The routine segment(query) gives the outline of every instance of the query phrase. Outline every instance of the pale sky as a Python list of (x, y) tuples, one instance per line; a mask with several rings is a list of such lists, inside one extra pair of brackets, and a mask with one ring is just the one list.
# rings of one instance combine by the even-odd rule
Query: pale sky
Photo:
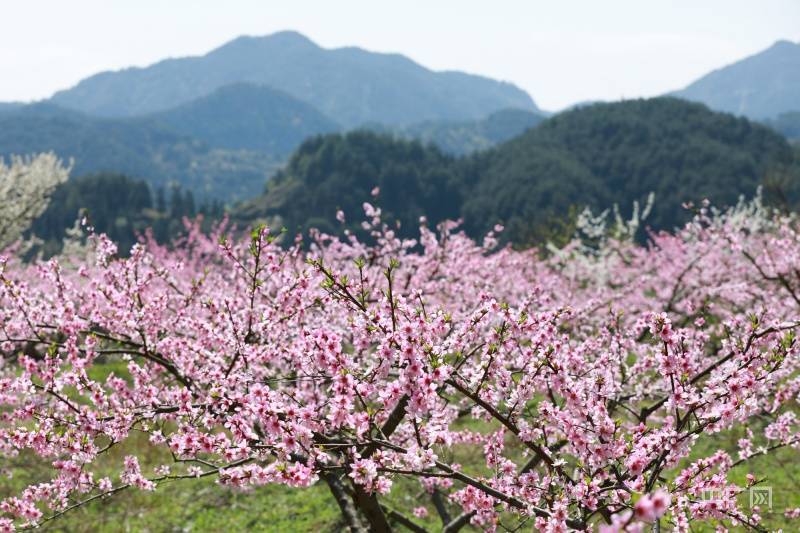
[(0, 0), (0, 101), (43, 99), (98, 71), (146, 65), (167, 57), (200, 55), (241, 34), (262, 35), (288, 29), (299, 31), (326, 48), (354, 45), (373, 51), (401, 53), (433, 70), (461, 70), (512, 82), (529, 92), (541, 109), (556, 110), (584, 100), (609, 100), (656, 95), (682, 87), (709, 71), (764, 49), (780, 38), (800, 42), (800, 0), (548, 0), (401, 0), (277, 0)]

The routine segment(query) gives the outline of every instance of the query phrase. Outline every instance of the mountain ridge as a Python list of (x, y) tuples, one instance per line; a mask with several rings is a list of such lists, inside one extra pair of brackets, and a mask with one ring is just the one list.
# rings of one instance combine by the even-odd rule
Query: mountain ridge
[(727, 65), (713, 70), (693, 82), (683, 89), (669, 93), (669, 95), (704, 103), (713, 109), (743, 115), (752, 119), (761, 120), (774, 118), (782, 113), (800, 110), (800, 43), (780, 39), (768, 48)]
[(392, 128), (378, 124), (369, 125), (364, 128), (379, 133), (392, 135), (409, 140), (417, 140), (424, 144), (433, 144), (446, 153), (453, 155), (465, 155), (490, 148), (508, 140), (536, 126), (548, 117), (541, 114), (525, 110), (514, 108), (498, 110), (479, 120), (461, 121), (425, 121), (402, 127)]
[(325, 49), (298, 32), (280, 32), (262, 37), (240, 36), (201, 56), (165, 59), (148, 66), (101, 72), (86, 78), (71, 88), (56, 92), (50, 100), (54, 103), (96, 115), (113, 117), (141, 115), (162, 111), (205, 95), (222, 86), (237, 82), (246, 82), (281, 90), (315, 107), (330, 118), (346, 127), (352, 127), (367, 122), (381, 122), (389, 124), (404, 124), (436, 119), (475, 119), (504, 108), (516, 107), (533, 111), (538, 109), (529, 94), (510, 83), (456, 71), (433, 71), (400, 54), (385, 54), (354, 47)]
[[(362, 204), (376, 184), (381, 190), (376, 203), (385, 210), (388, 221), (399, 220), (398, 235), (414, 237), (419, 216), (425, 215), (431, 226), (446, 218), (461, 218), (468, 234), (478, 239), (500, 222), (506, 226), (501, 238), (520, 245), (540, 243), (554, 237), (551, 228), (570, 224), (583, 206), (602, 210), (618, 204), (623, 216), (629, 216), (634, 202), (642, 203), (651, 191), (656, 193), (656, 202), (646, 224), (659, 231), (683, 224), (691, 215), (681, 204), (709, 199), (718, 207), (735, 204), (741, 195), (752, 196), (760, 185), (771, 185), (770, 178), (786, 175), (792, 188), (785, 191), (793, 201), (799, 198), (797, 156), (784, 137), (764, 126), (727, 113), (714, 112), (704, 105), (675, 98), (662, 97), (590, 105), (548, 119), (532, 129), (489, 150), (462, 157), (449, 156), (437, 148), (388, 134), (360, 131), (317, 137), (303, 143), (269, 184), (263, 195), (246, 201), (237, 212), (245, 223), (278, 217), (291, 233), (316, 227), (325, 232), (358, 231)], [(347, 224), (338, 223), (334, 216), (340, 208), (346, 215)]]
[(144, 117), (166, 125), (175, 132), (196, 138), (216, 148), (258, 150), (276, 156), (286, 156), (303, 141), (310, 136), (341, 130), (341, 126), (310, 105), (282, 91), (263, 86), (240, 82), (221, 87), (209, 94), (170, 109)]
[(55, 104), (45, 102), (26, 105), (14, 111), (0, 113), (0, 157), (52, 151), (65, 160), (74, 160), (72, 176), (104, 172), (124, 173), (129, 176), (146, 180), (153, 188), (177, 184), (192, 190), (200, 198), (216, 198), (227, 200), (248, 197), (262, 189), (264, 181), (276, 170), (281, 162), (266, 154), (245, 150), (226, 150), (213, 147), (195, 138), (177, 133), (164, 125), (147, 118), (122, 119), (93, 117), (78, 111), (61, 109)]

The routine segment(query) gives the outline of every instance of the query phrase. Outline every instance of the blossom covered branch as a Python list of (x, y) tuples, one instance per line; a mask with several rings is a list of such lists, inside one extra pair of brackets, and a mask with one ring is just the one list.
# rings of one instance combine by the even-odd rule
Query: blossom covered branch
[[(32, 527), (96, 499), (132, 489), (157, 490), (160, 483), (209, 475), (236, 490), (275, 482), (297, 488), (326, 482), (350, 530), (425, 529), (414, 520), (428, 511), (395, 509), (390, 503), (391, 490), (410, 479), (430, 495), (445, 531), (456, 531), (470, 523), (487, 530), (526, 523), (544, 531), (586, 529), (640, 531), (656, 522), (684, 532), (691, 520), (712, 520), (760, 529), (760, 515), (737, 504), (738, 488), (727, 474), (742, 461), (800, 442), (795, 410), (800, 383), (797, 341), (800, 238), (794, 220), (764, 214), (761, 207), (744, 206), (715, 215), (704, 207), (680, 233), (652, 235), (649, 247), (611, 238), (589, 252), (577, 242), (543, 260), (534, 252), (497, 248), (494, 233), (478, 245), (447, 222), (435, 232), (421, 225), (419, 240), (399, 240), (376, 208), (366, 203), (368, 243), (348, 234), (344, 240), (313, 232), (311, 242), (282, 246), (268, 228), (257, 228), (247, 239), (226, 238), (224, 225), (207, 237), (192, 225), (186, 238), (169, 248), (144, 238), (124, 260), (104, 235), (93, 236), (94, 258), (71, 269), (56, 260), (25, 265), (10, 257), (0, 261), (0, 452), (50, 464), (51, 475), (0, 503), (1, 528)], [(173, 458), (170, 464), (143, 466), (132, 452), (117, 468), (116, 480), (96, 474), (112, 458), (107, 452), (141, 433)], [(753, 428), (736, 461), (726, 451), (698, 458), (692, 452), (699, 438), (744, 426)], [(481, 464), (461, 464), (455, 459), (464, 448), (479, 451)], [(93, 371), (123, 360), (124, 370), (107, 374)], [(708, 501), (701, 496), (711, 489), (723, 497)]]

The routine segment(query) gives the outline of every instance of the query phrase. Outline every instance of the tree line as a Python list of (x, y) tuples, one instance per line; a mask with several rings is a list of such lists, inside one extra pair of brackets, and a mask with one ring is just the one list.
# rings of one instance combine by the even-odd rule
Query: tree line
[[(312, 137), (303, 143), (281, 170), (268, 180), (262, 195), (230, 207), (230, 215), (243, 226), (265, 221), (294, 235), (315, 228), (328, 233), (362, 233), (363, 203), (369, 201), (380, 207), (384, 218), (402, 238), (417, 236), (421, 216), (432, 226), (445, 219), (463, 219), (463, 227), (472, 238), (479, 238), (498, 224), (506, 226), (501, 239), (524, 247), (567, 236), (577, 214), (587, 207), (599, 212), (616, 204), (627, 217), (635, 201), (641, 205), (652, 191), (657, 199), (646, 223), (651, 230), (670, 230), (684, 223), (692, 214), (684, 205), (708, 198), (718, 206), (734, 205), (742, 195), (750, 198), (762, 186), (767, 200), (786, 209), (795, 209), (800, 198), (800, 149), (769, 128), (729, 114), (712, 112), (703, 105), (672, 98), (659, 98), (588, 106), (558, 115), (495, 148), (459, 158), (432, 145), (366, 130)], [(192, 191), (175, 185), (151, 190), (146, 183), (122, 175), (104, 173), (75, 178), (58, 188), (48, 209), (34, 225), (34, 233), (45, 240), (48, 253), (56, 252), (64, 230), (72, 225), (79, 210), (86, 207), (95, 229), (106, 232), (126, 250), (144, 228), (152, 227), (157, 238), (165, 242), (182, 231), (182, 217), (204, 213), (207, 223), (223, 214), (220, 201), (207, 201), (197, 207)], [(375, 199), (371, 193), (376, 187), (380, 192)], [(337, 220), (338, 210), (344, 215), (344, 221)]]
[[(764, 126), (727, 114), (712, 112), (703, 105), (672, 98), (659, 98), (588, 106), (560, 114), (496, 148), (465, 157), (452, 157), (434, 146), (367, 131), (314, 137), (299, 147), (285, 168), (269, 181), (263, 196), (244, 203), (236, 214), (245, 220), (276, 217), (293, 233), (315, 227), (328, 232), (359, 231), (363, 202), (371, 199), (369, 192), (376, 186), (382, 191), (375, 201), (401, 236), (415, 236), (420, 215), (433, 224), (444, 219), (464, 218), (464, 229), (476, 239), (499, 223), (505, 225), (504, 239), (521, 245), (536, 244), (549, 237), (553, 228), (586, 206), (599, 211), (619, 204), (623, 215), (630, 215), (634, 202), (643, 203), (652, 191), (657, 201), (647, 222), (653, 230), (671, 229), (684, 223), (692, 214), (683, 204), (709, 199), (721, 206), (735, 204), (741, 195), (750, 197), (762, 186), (790, 207), (798, 204), (798, 155), (782, 136)], [(335, 219), (338, 209), (346, 215), (344, 225)]]
[(105, 233), (118, 244), (121, 251), (125, 252), (137, 241), (137, 237), (150, 227), (158, 242), (168, 242), (184, 230), (183, 219), (203, 215), (206, 225), (224, 216), (224, 206), (219, 199), (205, 200), (198, 205), (192, 191), (175, 184), (167, 187), (158, 187), (154, 193), (145, 181), (114, 173), (99, 173), (72, 178), (56, 188), (46, 209), (31, 225), (30, 234), (43, 241), (38, 248), (46, 257), (59, 252), (67, 229), (73, 226), (77, 218), (85, 218), (85, 224), (93, 227), (97, 233)]

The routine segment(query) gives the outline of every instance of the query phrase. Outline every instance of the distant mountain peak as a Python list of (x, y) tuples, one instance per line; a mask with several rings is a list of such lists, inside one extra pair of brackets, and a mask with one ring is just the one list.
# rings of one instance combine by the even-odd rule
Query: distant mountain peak
[(270, 46), (280, 46), (297, 47), (320, 48), (319, 46), (306, 36), (296, 31), (290, 30), (286, 30), (264, 35), (244, 35), (237, 37), (210, 51), (204, 57), (210, 56), (217, 53), (245, 48), (257, 48), (265, 45)]
[(506, 107), (539, 111), (529, 95), (512, 84), (466, 73), (432, 71), (400, 54), (381, 54), (354, 47), (325, 49), (297, 31), (282, 31), (264, 36), (240, 36), (202, 56), (165, 60), (143, 68), (100, 73), (83, 80), (73, 88), (56, 93), (51, 100), (62, 106), (95, 115), (111, 117), (137, 116), (166, 110), (210, 94), (222, 86), (243, 82), (272, 87), (312, 106), (343, 126), (352, 127), (371, 122), (399, 125), (431, 120), (474, 120)]
[(310, 38), (295, 30), (283, 30), (255, 38), (258, 39), (283, 40), (294, 42), (301, 42), (314, 44)]
[(792, 41), (783, 39), (777, 41), (769, 48), (766, 50), (787, 50), (794, 49), (800, 47), (800, 43), (796, 43)]
[(784, 112), (800, 109), (800, 44), (785, 40), (779, 40), (766, 49), (727, 66), (712, 71), (683, 89), (671, 94), (690, 100), (702, 102), (713, 109), (742, 115), (758, 120), (772, 118)]

